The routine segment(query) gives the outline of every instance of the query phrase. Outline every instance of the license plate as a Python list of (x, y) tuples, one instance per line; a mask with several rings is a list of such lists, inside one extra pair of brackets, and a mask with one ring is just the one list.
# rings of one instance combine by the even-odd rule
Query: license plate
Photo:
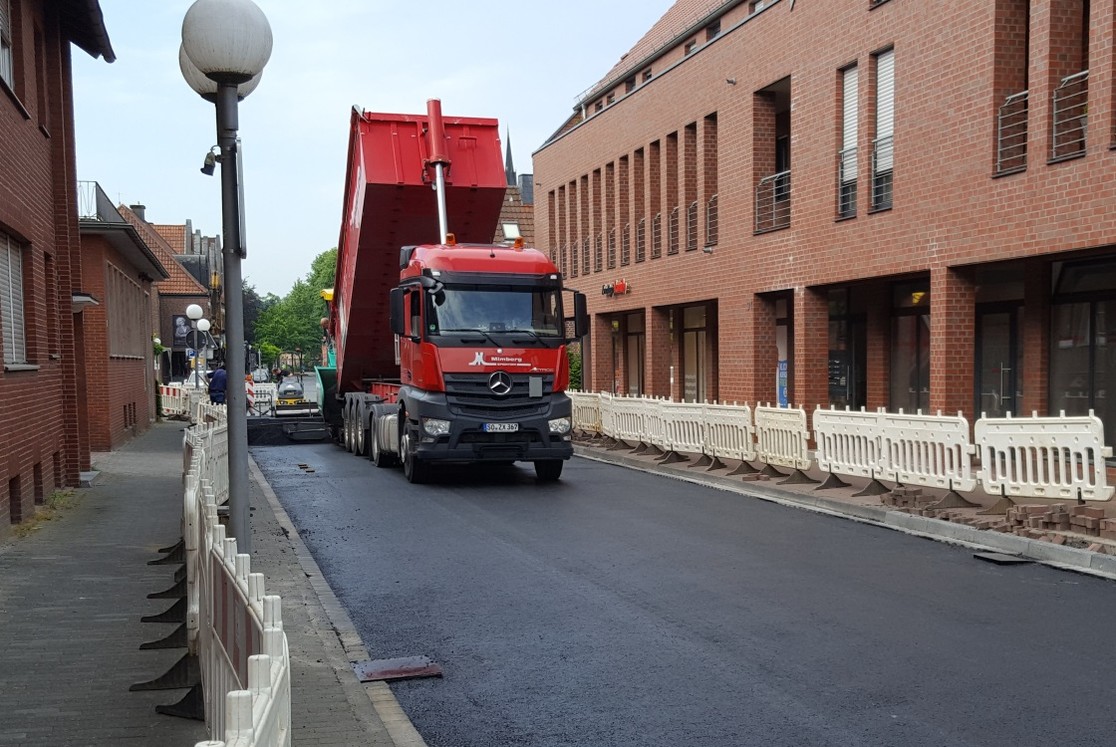
[(519, 428), (519, 423), (485, 423), (482, 429), (486, 432), (516, 432)]

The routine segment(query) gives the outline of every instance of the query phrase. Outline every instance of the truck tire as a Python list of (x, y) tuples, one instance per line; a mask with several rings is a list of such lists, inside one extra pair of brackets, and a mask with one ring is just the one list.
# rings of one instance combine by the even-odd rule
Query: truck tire
[(564, 460), (539, 460), (534, 462), (537, 480), (539, 482), (554, 482), (559, 480), (564, 466)]
[(375, 414), (373, 414), (370, 424), (370, 429), (368, 435), (368, 439), (369, 459), (379, 468), (386, 468), (392, 466), (394, 461), (391, 453), (381, 448), (375, 422)]
[(350, 408), (347, 402), (342, 414), (343, 430), (343, 446), (347, 452), (352, 452), (352, 422)]
[(363, 458), (367, 456), (367, 432), (364, 423), (364, 417), (363, 406), (354, 406), (353, 430), (354, 428), (353, 451), (354, 455)]
[(409, 428), (401, 427), (400, 444), (400, 458), (402, 462), (404, 475), (411, 484), (425, 484), (429, 478), (429, 466), (415, 455), (411, 445), (411, 436)]

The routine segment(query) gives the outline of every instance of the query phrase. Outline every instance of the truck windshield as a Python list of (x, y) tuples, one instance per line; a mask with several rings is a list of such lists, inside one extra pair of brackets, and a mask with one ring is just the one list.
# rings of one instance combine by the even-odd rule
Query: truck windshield
[(564, 332), (560, 291), (554, 288), (478, 285), (446, 285), (443, 290), (444, 298), (430, 304), (431, 312), (428, 319), (428, 333), (434, 335), (472, 332), (495, 333), (507, 333), (518, 332), (532, 338), (561, 338)]

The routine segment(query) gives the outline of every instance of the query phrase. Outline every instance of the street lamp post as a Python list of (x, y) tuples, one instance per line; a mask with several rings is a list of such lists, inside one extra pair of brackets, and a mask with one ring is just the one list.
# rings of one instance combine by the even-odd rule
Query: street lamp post
[[(196, 0), (187, 11), (183, 22), (180, 64), (184, 77), (194, 90), (216, 106), (217, 135), (220, 152), (223, 231), (224, 235), (223, 262), (225, 281), (227, 371), (237, 380), (245, 371), (245, 345), (241, 261), (245, 255), (242, 243), (242, 220), (237, 159), (238, 101), (254, 89), (271, 54), (272, 34), (266, 16), (252, 0)], [(246, 393), (243, 386), (230, 386), (227, 391), (228, 457), (230, 500), (230, 533), (236, 538), (239, 551), (251, 553), (249, 515)]]
[[(208, 333), (211, 328), (211, 324), (208, 320), (203, 318), (197, 321), (197, 329), (201, 334), (198, 340), (198, 344), (196, 348), (196, 360), (199, 364), (203, 375), (208, 375), (208, 357), (207, 352)], [(196, 384), (198, 380), (196, 376)]]
[(191, 338), (190, 342), (193, 348), (195, 356), (193, 360), (193, 371), (195, 383), (195, 389), (199, 388), (199, 383), (198, 364), (201, 345), (197, 333), (201, 326), (201, 322), (206, 321), (206, 329), (208, 329), (208, 322), (202, 318), (204, 312), (201, 306), (197, 304), (189, 304), (186, 309), (186, 314), (189, 319), (192, 330)]

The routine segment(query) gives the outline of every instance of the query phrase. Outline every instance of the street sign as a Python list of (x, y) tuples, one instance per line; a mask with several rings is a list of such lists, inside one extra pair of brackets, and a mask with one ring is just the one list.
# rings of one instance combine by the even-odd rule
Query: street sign
[(186, 356), (188, 359), (192, 359), (196, 357), (197, 353), (193, 348), (186, 348)]

